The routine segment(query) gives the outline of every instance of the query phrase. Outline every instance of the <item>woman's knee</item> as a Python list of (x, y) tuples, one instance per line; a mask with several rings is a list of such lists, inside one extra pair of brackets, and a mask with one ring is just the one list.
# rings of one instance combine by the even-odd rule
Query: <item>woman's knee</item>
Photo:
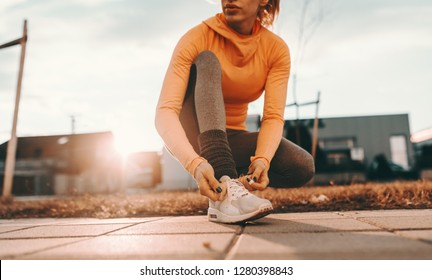
[(220, 73), (221, 71), (221, 66), (219, 61), (217, 57), (213, 52), (209, 51), (203, 51), (197, 56), (193, 63), (196, 67), (198, 72), (207, 71), (215, 71)]
[[(315, 163), (313, 157), (305, 150), (291, 142), (285, 139), (282, 142), (283, 147), (280, 147), (280, 153), (277, 153), (278, 156), (274, 158), (273, 172), (280, 174), (280, 185), (286, 187), (300, 187), (306, 184), (314, 177), (315, 173)], [(282, 185), (282, 181), (284, 182)]]
[(314, 158), (308, 153), (307, 152), (303, 160), (302, 160), (298, 169), (299, 171), (299, 181), (301, 182), (301, 186), (307, 183), (314, 177), (315, 173), (315, 165)]

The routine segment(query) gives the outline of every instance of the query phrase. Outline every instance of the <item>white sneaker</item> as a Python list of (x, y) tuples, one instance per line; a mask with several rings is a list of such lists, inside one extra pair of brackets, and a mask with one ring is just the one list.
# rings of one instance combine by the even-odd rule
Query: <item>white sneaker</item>
[(267, 215), (273, 210), (272, 204), (269, 200), (263, 199), (256, 196), (251, 193), (244, 187), (242, 183), (235, 179), (231, 179), (227, 176), (223, 176), (220, 181), (227, 185), (227, 195), (223, 201), (215, 201), (209, 200), (208, 219), (213, 222), (228, 223), (236, 223), (250, 221), (258, 219)]

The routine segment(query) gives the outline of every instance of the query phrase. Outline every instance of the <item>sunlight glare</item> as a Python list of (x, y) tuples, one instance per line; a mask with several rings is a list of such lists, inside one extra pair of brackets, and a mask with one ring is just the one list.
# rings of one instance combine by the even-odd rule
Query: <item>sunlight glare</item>
[(114, 131), (114, 146), (116, 151), (124, 158), (133, 153), (141, 150), (140, 144), (136, 137), (131, 132), (123, 131)]
[(114, 145), (117, 152), (124, 158), (133, 153), (141, 152), (146, 151), (158, 151), (162, 149), (162, 144), (160, 140), (154, 135), (147, 130), (146, 132), (144, 129), (140, 130), (134, 127), (130, 126), (131, 127), (125, 127), (113, 129), (114, 141)]

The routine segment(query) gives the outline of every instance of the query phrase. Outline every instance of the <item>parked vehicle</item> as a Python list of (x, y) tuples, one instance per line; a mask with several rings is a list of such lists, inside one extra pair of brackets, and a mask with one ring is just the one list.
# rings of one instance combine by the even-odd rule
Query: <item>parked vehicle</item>
[(386, 159), (385, 155), (381, 154), (376, 156), (370, 165), (368, 169), (368, 179), (371, 180), (383, 181), (400, 180), (416, 180), (420, 178), (419, 172), (415, 169), (407, 169), (393, 162)]

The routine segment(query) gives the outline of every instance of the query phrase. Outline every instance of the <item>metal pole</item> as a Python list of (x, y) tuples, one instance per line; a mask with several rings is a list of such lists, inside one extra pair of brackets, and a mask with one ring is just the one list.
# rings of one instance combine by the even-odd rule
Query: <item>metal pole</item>
[(318, 121), (319, 123), (318, 115), (318, 111), (320, 99), (320, 95), (321, 93), (319, 90), (318, 93), (316, 104), (316, 109), (314, 122), (313, 127), (313, 134), (312, 151), (312, 155), (315, 160), (316, 158), (316, 153), (318, 141)]
[(20, 65), (18, 78), (15, 104), (11, 137), (10, 141), (8, 142), (6, 159), (5, 170), (5, 174), (3, 188), (3, 197), (8, 197), (11, 195), (15, 164), (16, 151), (17, 145), (17, 138), (16, 134), (19, 106), (21, 91), (23, 72), (25, 57), (26, 46), (27, 38), (27, 20), (24, 20), (23, 36), (20, 40), (21, 50)]
[(300, 130), (299, 123), (299, 105), (297, 101), (297, 77), (295, 73), (293, 76), (293, 95), (296, 112), (296, 118), (295, 123), (296, 129), (295, 127), (296, 137), (296, 144), (300, 146), (301, 146)]
[(299, 109), (297, 101), (297, 91), (296, 93), (297, 89), (297, 77), (295, 73), (293, 76), (293, 94), (294, 104), (296, 107), (296, 118), (297, 122), (299, 118)]

